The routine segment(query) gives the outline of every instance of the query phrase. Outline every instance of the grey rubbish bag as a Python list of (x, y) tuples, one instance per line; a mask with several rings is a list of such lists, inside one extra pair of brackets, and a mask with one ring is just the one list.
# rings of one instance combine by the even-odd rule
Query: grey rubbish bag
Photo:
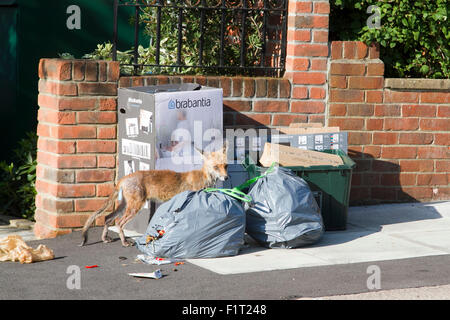
[(245, 226), (245, 211), (242, 202), (223, 192), (201, 190), (196, 192), (186, 191), (179, 194), (159, 206), (151, 220), (144, 235), (138, 238), (136, 242), (137, 247), (141, 252), (154, 257), (174, 259), (207, 258), (237, 255), (244, 242)]
[(324, 231), (323, 221), (320, 213), (320, 209), (308, 185), (303, 179), (299, 177), (291, 170), (286, 168), (275, 166), (267, 170), (265, 174), (258, 178), (250, 188), (248, 195), (253, 198), (253, 206), (246, 206), (246, 233), (263, 246), (271, 248), (296, 248), (312, 244), (320, 240)]

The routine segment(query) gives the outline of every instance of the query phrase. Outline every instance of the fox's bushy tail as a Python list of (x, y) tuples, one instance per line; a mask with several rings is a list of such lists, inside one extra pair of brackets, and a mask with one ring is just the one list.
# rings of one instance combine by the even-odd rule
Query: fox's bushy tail
[(96, 212), (91, 215), (86, 222), (82, 230), (82, 243), (79, 245), (82, 246), (87, 242), (88, 236), (88, 230), (98, 216), (100, 215), (107, 209), (114, 204), (115, 200), (118, 198), (119, 190), (118, 186), (117, 185), (113, 192), (109, 197), (103, 207)]

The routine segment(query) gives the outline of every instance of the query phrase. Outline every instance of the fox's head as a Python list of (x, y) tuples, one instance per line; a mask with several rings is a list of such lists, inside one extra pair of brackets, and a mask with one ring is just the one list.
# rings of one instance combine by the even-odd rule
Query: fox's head
[(203, 159), (203, 171), (213, 182), (218, 179), (224, 181), (228, 179), (227, 166), (227, 144), (224, 144), (223, 148), (213, 152), (204, 152), (197, 149), (198, 152), (202, 155)]

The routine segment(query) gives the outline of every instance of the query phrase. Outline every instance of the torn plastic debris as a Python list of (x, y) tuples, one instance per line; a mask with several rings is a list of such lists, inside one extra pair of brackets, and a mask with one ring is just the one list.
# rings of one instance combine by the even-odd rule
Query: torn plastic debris
[(137, 259), (147, 264), (158, 265), (169, 264), (173, 262), (172, 260), (161, 258), (151, 256), (149, 255), (141, 254), (136, 256)]
[(20, 236), (16, 235), (10, 235), (0, 240), (0, 261), (18, 261), (23, 264), (24, 263), (30, 263), (40, 261), (50, 260), (54, 259), (54, 251), (45, 246), (41, 244), (35, 249), (27, 245), (24, 240)]
[(150, 273), (128, 273), (128, 275), (135, 277), (146, 278), (159, 279), (163, 277), (163, 276), (160, 269), (159, 269), (154, 272)]

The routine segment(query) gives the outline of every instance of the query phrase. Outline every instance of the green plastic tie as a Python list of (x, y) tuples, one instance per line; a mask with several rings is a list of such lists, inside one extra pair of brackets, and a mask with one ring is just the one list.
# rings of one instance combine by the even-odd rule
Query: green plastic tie
[(221, 192), (228, 195), (245, 202), (251, 202), (253, 201), (252, 197), (248, 195), (236, 188), (229, 189), (225, 188), (205, 188), (204, 191), (209, 192), (213, 192), (218, 191), (216, 192)]
[(224, 193), (242, 201), (247, 202), (251, 202), (253, 201), (252, 197), (248, 195), (241, 191), (242, 190), (248, 187), (254, 183), (259, 179), (274, 171), (274, 169), (277, 163), (273, 162), (271, 166), (261, 175), (248, 180), (242, 184), (238, 186), (231, 189), (223, 188), (205, 188), (204, 191), (209, 192), (215, 192), (215, 191)]
[(248, 187), (254, 183), (258, 180), (264, 177), (268, 174), (274, 171), (274, 169), (277, 163), (275, 162), (273, 162), (271, 166), (261, 175), (248, 180), (242, 184), (236, 187), (235, 188), (235, 189), (242, 190)]

